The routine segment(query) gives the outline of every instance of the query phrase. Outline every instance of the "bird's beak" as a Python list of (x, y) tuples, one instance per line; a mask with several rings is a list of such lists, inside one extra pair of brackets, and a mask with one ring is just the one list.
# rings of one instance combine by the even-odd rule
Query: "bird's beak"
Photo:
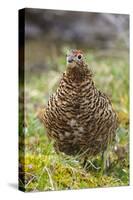
[(72, 56), (68, 56), (67, 59), (67, 61), (68, 63), (72, 63), (74, 61)]

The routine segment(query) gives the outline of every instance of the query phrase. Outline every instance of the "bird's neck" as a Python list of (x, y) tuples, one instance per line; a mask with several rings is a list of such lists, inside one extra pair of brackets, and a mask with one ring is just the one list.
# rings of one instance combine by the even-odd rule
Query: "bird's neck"
[(77, 82), (81, 82), (85, 80), (86, 79), (90, 78), (91, 80), (92, 76), (92, 72), (88, 69), (87, 65), (80, 66), (74, 65), (76, 66), (70, 67), (68, 65), (66, 72), (67, 77), (68, 77), (73, 81)]

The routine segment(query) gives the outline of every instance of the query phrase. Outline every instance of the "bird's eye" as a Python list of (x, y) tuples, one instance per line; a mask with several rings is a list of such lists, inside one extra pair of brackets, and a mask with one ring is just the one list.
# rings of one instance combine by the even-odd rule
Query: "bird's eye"
[(78, 59), (81, 59), (81, 55), (78, 55)]

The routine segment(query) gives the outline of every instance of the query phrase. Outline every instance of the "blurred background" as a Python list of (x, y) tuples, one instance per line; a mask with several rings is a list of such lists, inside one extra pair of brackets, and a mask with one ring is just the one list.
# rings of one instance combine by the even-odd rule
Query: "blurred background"
[[(21, 50), (25, 49), (24, 64), (20, 63), (20, 68), (24, 69), (25, 73), (25, 85), (20, 86), (20, 154), (19, 160), (20, 164), (20, 185), (26, 188), (26, 191), (46, 190), (75, 189), (93, 187), (129, 185), (129, 95), (129, 16), (122, 14), (115, 14), (66, 11), (38, 9), (33, 9), (25, 8), (25, 44), (21, 43), (20, 48), (20, 61), (23, 59), (23, 54), (21, 54)], [(92, 70), (94, 75), (93, 79), (97, 88), (106, 93), (110, 98), (119, 118), (119, 127), (117, 131), (117, 140), (115, 148), (111, 153), (112, 164), (108, 174), (100, 179), (99, 171), (89, 172), (88, 173), (81, 168), (79, 163), (76, 163), (74, 158), (62, 158), (54, 152), (53, 145), (50, 145), (46, 133), (42, 124), (40, 124), (37, 118), (37, 114), (38, 108), (47, 104), (50, 95), (55, 91), (58, 86), (59, 81), (66, 68), (66, 54), (69, 49), (74, 49), (76, 48), (83, 50), (88, 66)], [(76, 174), (77, 180), (73, 183), (73, 177), (68, 171), (72, 169)], [(26, 121), (23, 124), (23, 113)], [(24, 175), (24, 181), (21, 177), (21, 174)], [(25, 134), (23, 138), (23, 130)]]
[[(99, 51), (102, 50), (104, 57), (107, 53), (107, 50), (113, 51), (113, 52), (113, 56), (118, 56), (129, 48), (129, 15), (119, 14), (96, 13), (88, 12), (81, 12), (54, 10), (32, 9), (25, 9), (25, 25), (26, 47), (27, 52), (26, 55), (26, 67), (40, 69), (49, 67), (51, 63), (57, 65), (58, 56), (62, 54), (66, 55), (66, 49), (77, 48), (83, 49), (86, 53), (89, 50), (94, 49)], [(117, 51), (117, 54), (114, 52)]]

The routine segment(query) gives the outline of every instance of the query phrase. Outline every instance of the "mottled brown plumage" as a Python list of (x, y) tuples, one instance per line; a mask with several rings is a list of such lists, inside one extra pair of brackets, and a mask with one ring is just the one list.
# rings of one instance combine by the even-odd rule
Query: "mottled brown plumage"
[(117, 126), (117, 119), (116, 114), (113, 109), (111, 103), (109, 99), (105, 94), (101, 92), (96, 88), (92, 79), (92, 73), (88, 66), (86, 65), (84, 60), (83, 53), (79, 50), (72, 50), (67, 57), (67, 62), (66, 71), (64, 72), (57, 90), (50, 98), (47, 106), (44, 110), (42, 109), (39, 115), (39, 117), (44, 124), (47, 129), (47, 133), (49, 137), (54, 140), (54, 144), (56, 151), (64, 152), (65, 154), (72, 155), (82, 154), (86, 156), (94, 156), (101, 152), (104, 152), (112, 141), (114, 139)]

